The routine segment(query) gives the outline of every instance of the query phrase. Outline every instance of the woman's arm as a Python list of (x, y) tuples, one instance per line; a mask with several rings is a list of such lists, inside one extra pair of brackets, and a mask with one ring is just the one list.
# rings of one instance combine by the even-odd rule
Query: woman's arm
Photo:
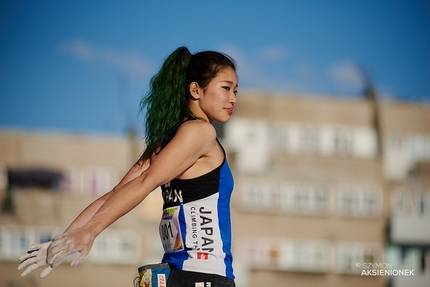
[(81, 227), (88, 222), (105, 202), (114, 192), (132, 180), (136, 178), (144, 172), (149, 166), (149, 161), (143, 162), (139, 161), (134, 164), (117, 185), (110, 191), (100, 197), (94, 201), (79, 214), (76, 218), (68, 227), (65, 232)]
[[(97, 211), (111, 195), (113, 192), (140, 175), (149, 167), (149, 162), (138, 161), (138, 162), (134, 164), (119, 183), (109, 192), (92, 202), (72, 223), (66, 230), (65, 232), (69, 232), (73, 230), (81, 227), (91, 219)], [(35, 270), (39, 268), (47, 265), (47, 251), (52, 241), (38, 244), (33, 244), (27, 252), (22, 255), (19, 259), (21, 263), (18, 267), (18, 270), (27, 269), (20, 275), (23, 277)], [(51, 266), (46, 267), (39, 276), (42, 278), (46, 277), (54, 268)]]
[(54, 269), (67, 256), (78, 251), (81, 254), (72, 262), (71, 266), (74, 267), (88, 254), (97, 235), (110, 225), (115, 221), (131, 210), (144, 200), (149, 193), (159, 186), (171, 180), (188, 169), (201, 157), (205, 156), (216, 143), (216, 132), (211, 124), (200, 122), (191, 122), (182, 126), (171, 141), (157, 156), (146, 170), (142, 174), (113, 191), (89, 221), (79, 228), (71, 230), (55, 238), (48, 249), (48, 262)]

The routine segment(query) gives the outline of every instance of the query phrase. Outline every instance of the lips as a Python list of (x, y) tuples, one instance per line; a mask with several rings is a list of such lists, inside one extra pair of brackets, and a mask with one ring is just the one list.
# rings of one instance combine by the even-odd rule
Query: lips
[(232, 115), (233, 111), (233, 108), (227, 108), (225, 109), (229, 115)]

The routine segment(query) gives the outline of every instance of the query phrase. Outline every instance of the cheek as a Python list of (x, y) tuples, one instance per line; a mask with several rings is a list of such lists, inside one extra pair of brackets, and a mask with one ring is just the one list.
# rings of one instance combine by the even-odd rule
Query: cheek
[(222, 108), (226, 105), (228, 101), (228, 97), (221, 93), (210, 93), (206, 99), (206, 108), (210, 109), (209, 110), (213, 109), (214, 110), (218, 110)]
[(217, 106), (221, 106), (224, 107), (228, 101), (228, 97), (224, 95), (219, 95), (215, 98), (214, 102), (215, 101)]

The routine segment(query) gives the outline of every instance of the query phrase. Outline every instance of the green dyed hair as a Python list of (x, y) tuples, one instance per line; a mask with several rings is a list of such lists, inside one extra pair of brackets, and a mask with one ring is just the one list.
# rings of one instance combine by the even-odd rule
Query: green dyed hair
[(140, 112), (146, 112), (146, 120), (145, 124), (146, 130), (145, 138), (146, 148), (141, 158), (145, 160), (150, 159), (155, 152), (164, 146), (177, 129), (184, 119), (197, 119), (188, 106), (189, 92), (189, 85), (193, 82), (197, 82), (201, 88), (205, 88), (214, 77), (224, 68), (230, 67), (236, 71), (236, 65), (233, 59), (226, 55), (218, 52), (208, 51), (197, 53), (193, 56), (186, 47), (180, 47), (167, 57), (160, 70), (150, 81), (150, 89), (148, 93), (140, 102)]

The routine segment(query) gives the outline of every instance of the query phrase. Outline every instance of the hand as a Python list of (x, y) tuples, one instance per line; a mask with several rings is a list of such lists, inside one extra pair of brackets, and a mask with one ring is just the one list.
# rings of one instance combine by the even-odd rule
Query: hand
[[(38, 268), (47, 265), (47, 250), (50, 245), (52, 241), (51, 241), (40, 244), (33, 244), (28, 251), (19, 258), (22, 263), (18, 266), (18, 270), (21, 270), (28, 265), (27, 269), (21, 274), (21, 278)], [(52, 266), (48, 266), (40, 275), (40, 278), (44, 278), (53, 270)]]
[(80, 254), (71, 262), (71, 267), (76, 267), (84, 257), (88, 255), (95, 239), (94, 235), (83, 227), (64, 233), (55, 237), (52, 242), (48, 249), (47, 254), (47, 262), (52, 268), (56, 268), (62, 261), (66, 257), (74, 253), (79, 252)]

